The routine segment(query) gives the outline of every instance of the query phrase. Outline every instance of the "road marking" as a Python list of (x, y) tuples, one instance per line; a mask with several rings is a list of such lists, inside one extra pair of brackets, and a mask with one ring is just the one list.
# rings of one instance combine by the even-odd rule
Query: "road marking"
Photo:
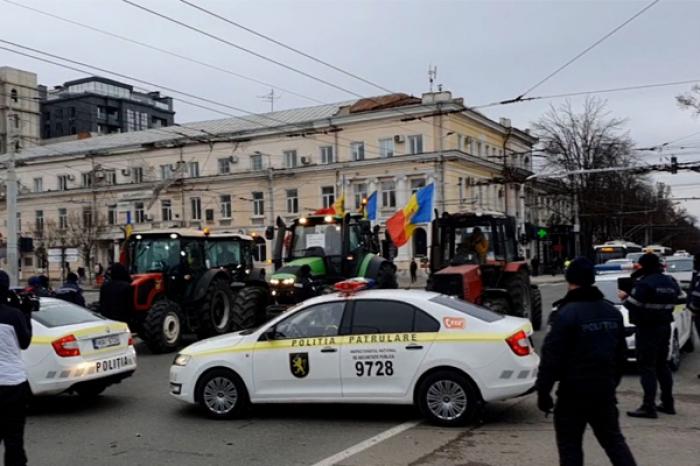
[(354, 445), (338, 453), (324, 459), (312, 465), (313, 466), (331, 466), (354, 455), (372, 447), (388, 439), (414, 427), (418, 425), (422, 421), (411, 421), (396, 426)]

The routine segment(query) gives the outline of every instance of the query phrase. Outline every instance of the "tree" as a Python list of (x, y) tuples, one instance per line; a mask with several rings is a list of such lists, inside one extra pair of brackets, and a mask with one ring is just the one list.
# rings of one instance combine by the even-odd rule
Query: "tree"
[(75, 211), (71, 213), (68, 219), (67, 232), (67, 237), (70, 244), (79, 250), (83, 263), (86, 268), (88, 278), (92, 279), (92, 264), (98, 242), (107, 225), (105, 217), (101, 213), (85, 207), (82, 212)]

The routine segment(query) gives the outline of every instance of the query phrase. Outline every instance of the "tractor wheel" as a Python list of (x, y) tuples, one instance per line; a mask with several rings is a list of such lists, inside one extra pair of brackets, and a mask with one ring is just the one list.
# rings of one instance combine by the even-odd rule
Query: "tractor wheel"
[(381, 265), (377, 274), (376, 281), (378, 289), (398, 289), (398, 283), (396, 273), (396, 267), (391, 262), (386, 262)]
[(511, 297), (512, 307), (508, 313), (510, 315), (532, 319), (532, 303), (530, 294), (531, 292), (529, 281), (523, 272), (519, 272), (514, 274), (506, 280), (504, 286)]
[(534, 330), (540, 330), (542, 326), (542, 299), (541, 292), (539, 287), (533, 285), (531, 288), (531, 322)]
[(156, 354), (175, 351), (179, 346), (182, 338), (183, 326), (180, 307), (175, 303), (166, 299), (156, 301), (147, 313), (142, 326), (142, 332), (140, 335), (151, 351)]
[(234, 296), (232, 291), (226, 280), (220, 279), (216, 279), (211, 282), (199, 312), (200, 328), (197, 333), (200, 339), (223, 334), (229, 332), (231, 327)]
[(232, 323), (231, 330), (236, 331), (251, 328), (259, 324), (263, 323), (266, 316), (266, 310), (268, 303), (268, 291), (262, 287), (252, 286), (241, 289), (235, 297), (233, 303), (231, 318)]
[(505, 315), (508, 315), (510, 310), (510, 305), (507, 299), (498, 297), (494, 297), (492, 298), (488, 298), (483, 302), (483, 306), (489, 309), (494, 312)]

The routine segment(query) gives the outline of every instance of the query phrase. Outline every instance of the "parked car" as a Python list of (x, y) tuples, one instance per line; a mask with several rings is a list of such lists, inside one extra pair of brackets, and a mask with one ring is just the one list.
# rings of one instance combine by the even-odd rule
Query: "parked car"
[(666, 257), (665, 263), (666, 269), (666, 273), (674, 277), (678, 282), (683, 290), (687, 291), (690, 286), (692, 279), (694, 261), (692, 257), (676, 256)]

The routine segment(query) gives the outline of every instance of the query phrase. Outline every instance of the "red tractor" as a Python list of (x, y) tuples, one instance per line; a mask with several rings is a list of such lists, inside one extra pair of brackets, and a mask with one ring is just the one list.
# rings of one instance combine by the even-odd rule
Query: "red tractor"
[(466, 301), (482, 305), (500, 313), (529, 318), (537, 331), (542, 326), (542, 306), (540, 289), (530, 283), (530, 271), (527, 262), (518, 255), (518, 249), (515, 219), (499, 213), (444, 213), (432, 221), (432, 238), (430, 263), (431, 273), (428, 283), (428, 289), (461, 298)]

